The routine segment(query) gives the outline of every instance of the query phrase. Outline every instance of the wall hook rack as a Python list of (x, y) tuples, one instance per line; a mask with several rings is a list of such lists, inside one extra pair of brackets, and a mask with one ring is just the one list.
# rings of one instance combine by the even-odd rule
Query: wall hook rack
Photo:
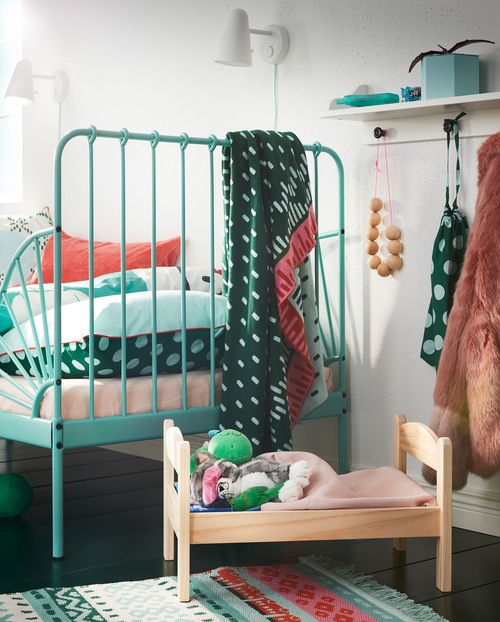
[(373, 133), (374, 137), (377, 139), (379, 139), (386, 136), (387, 133), (386, 130), (382, 129), (382, 128), (377, 126), (374, 130)]
[(466, 115), (468, 113), (464, 112), (462, 112), (454, 118), (456, 119), (444, 119), (443, 126), (443, 128), (444, 132), (448, 134), (453, 131), (454, 127), (459, 124), (458, 123), (459, 119)]

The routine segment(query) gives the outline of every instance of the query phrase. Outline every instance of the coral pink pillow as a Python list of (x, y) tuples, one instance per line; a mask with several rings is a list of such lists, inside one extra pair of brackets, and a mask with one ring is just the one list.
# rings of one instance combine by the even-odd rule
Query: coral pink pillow
[[(88, 240), (73, 237), (63, 231), (61, 240), (62, 256), (62, 282), (68, 282), (88, 280)], [(94, 242), (94, 277), (120, 271), (120, 244), (111, 242), (98, 242)], [(151, 243), (126, 243), (126, 270), (151, 267)], [(157, 266), (174, 266), (180, 250), (180, 236), (163, 241), (158, 241), (156, 245), (157, 251), (156, 257)], [(53, 236), (51, 236), (42, 254), (42, 275), (45, 283), (52, 283), (54, 262), (53, 249)], [(32, 278), (32, 283), (38, 282), (36, 273)]]

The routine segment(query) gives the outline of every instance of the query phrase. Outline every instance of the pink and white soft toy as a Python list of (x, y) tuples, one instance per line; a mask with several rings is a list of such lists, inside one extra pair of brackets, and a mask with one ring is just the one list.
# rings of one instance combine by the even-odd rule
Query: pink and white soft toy
[(201, 458), (191, 477), (191, 495), (193, 503), (206, 507), (228, 507), (231, 500), (235, 499), (251, 489), (263, 488), (272, 489), (279, 487), (277, 491), (277, 500), (284, 502), (291, 502), (301, 499), (304, 495), (303, 489), (309, 484), (311, 472), (308, 462), (303, 460), (289, 464), (267, 460), (258, 457), (238, 466), (224, 459), (215, 460), (209, 453), (205, 453)]

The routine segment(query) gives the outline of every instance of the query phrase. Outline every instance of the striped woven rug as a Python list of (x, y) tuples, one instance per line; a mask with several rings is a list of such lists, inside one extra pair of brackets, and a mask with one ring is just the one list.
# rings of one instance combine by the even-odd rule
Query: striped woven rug
[(404, 595), (382, 586), (369, 577), (357, 574), (351, 567), (341, 565), (329, 559), (312, 556), (292, 565), (258, 566), (240, 568), (226, 567), (191, 576), (191, 602), (179, 603), (177, 596), (177, 582), (175, 576), (141, 581), (90, 585), (80, 587), (48, 588), (0, 596), (0, 620), (11, 622), (22, 621), (39, 622), (153, 622), (164, 621), (187, 622), (243, 622), (261, 620), (272, 622), (310, 622), (314, 621), (369, 622), (444, 622), (443, 618), (426, 606), (416, 604)]

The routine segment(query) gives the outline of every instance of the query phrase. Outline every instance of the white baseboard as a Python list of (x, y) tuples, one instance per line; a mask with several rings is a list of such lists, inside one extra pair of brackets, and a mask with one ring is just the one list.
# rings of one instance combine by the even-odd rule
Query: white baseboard
[[(452, 497), (452, 504), (453, 508), (452, 521), (453, 526), (459, 528), (500, 537), (500, 493), (482, 490), (474, 487), (469, 484), (465, 489), (453, 492)], [(435, 495), (435, 487), (430, 486), (421, 478), (414, 477), (412, 478), (431, 494)]]
[(453, 525), (462, 528), (495, 536), (500, 537), (500, 493), (476, 489), (468, 487), (464, 490), (453, 493)]

